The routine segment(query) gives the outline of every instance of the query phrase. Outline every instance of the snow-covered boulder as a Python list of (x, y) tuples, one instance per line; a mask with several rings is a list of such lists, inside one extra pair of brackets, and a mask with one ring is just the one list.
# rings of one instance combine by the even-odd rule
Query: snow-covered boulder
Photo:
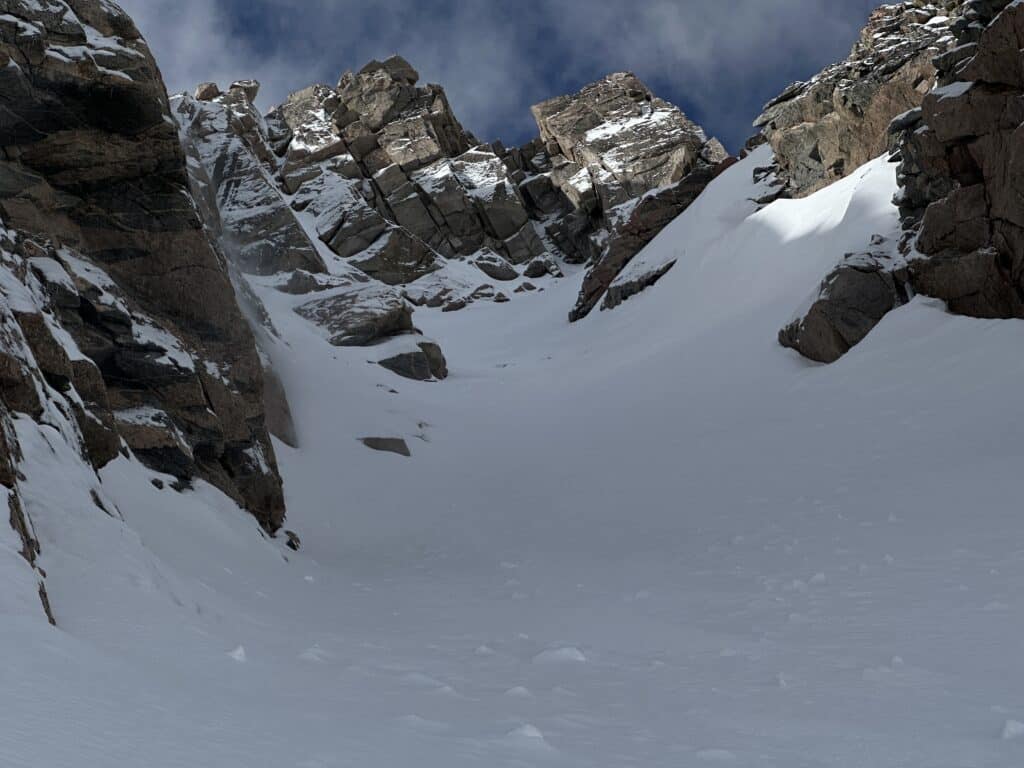
[(411, 306), (394, 289), (378, 284), (368, 284), (351, 286), (331, 291), (327, 295), (301, 305), (295, 310), (298, 314), (323, 327), (330, 335), (330, 343), (336, 346), (366, 346), (395, 335), (413, 330)]

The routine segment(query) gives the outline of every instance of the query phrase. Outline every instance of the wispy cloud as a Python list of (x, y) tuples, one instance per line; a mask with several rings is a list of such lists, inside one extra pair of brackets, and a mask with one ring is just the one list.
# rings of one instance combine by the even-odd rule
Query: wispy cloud
[(289, 92), (318, 81), (333, 83), (344, 69), (359, 67), (369, 59), (400, 51), (419, 69), (426, 80), (444, 84), (463, 123), (483, 138), (526, 139), (534, 130), (528, 106), (547, 97), (572, 90), (611, 71), (632, 69), (666, 99), (676, 102), (734, 147), (746, 137), (759, 106), (792, 80), (808, 76), (846, 53), (874, 3), (868, 0), (632, 0), (626, 6), (619, 0), (527, 0), (517, 3), (492, 0), (120, 0), (149, 38), (171, 90), (187, 89), (206, 79), (224, 83), (247, 76), (262, 81), (264, 106), (283, 100)]

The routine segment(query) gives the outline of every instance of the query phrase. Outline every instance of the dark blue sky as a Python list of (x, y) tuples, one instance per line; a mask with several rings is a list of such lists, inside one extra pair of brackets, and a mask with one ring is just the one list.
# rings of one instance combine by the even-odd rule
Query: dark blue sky
[(872, 0), (525, 0), (374, 0), (122, 0), (151, 42), (172, 91), (186, 89), (201, 81), (254, 77), (264, 83), (261, 105), (268, 108), (294, 90), (315, 82), (335, 83), (341, 72), (395, 52), (403, 53), (428, 81), (443, 83), (463, 124), (482, 139), (521, 143), (536, 133), (528, 106), (549, 97), (572, 91), (612, 71), (633, 70), (659, 95), (675, 103), (735, 151), (752, 132), (750, 125), (764, 103), (795, 79), (806, 79), (827, 64), (845, 56), (875, 4)]

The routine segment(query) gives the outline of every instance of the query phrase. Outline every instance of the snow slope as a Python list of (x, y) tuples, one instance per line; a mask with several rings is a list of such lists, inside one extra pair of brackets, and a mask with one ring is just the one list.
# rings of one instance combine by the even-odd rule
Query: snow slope
[[(504, 306), (478, 304), (458, 313), (417, 311), (417, 325), (444, 345), (452, 374), (447, 382), (416, 385), (366, 362), (366, 350), (333, 348), (291, 309), (292, 298), (255, 282), (284, 340), (273, 352), (292, 401), (301, 448), (277, 445), (293, 527), (305, 544), (297, 556), (262, 538), (254, 523), (208, 486), (183, 496), (155, 488), (137, 464), (120, 460), (104, 472), (104, 491), (123, 511), (125, 522), (61, 506), (57, 470), (41, 457), (27, 482), (60, 631), (23, 617), (5, 618), (0, 643), (0, 766), (295, 767), (360, 766), (702, 766), (1008, 768), (1024, 762), (1023, 604), (1024, 552), (1018, 497), (1024, 335), (1019, 322), (966, 320), (920, 298), (886, 318), (868, 339), (831, 367), (814, 366), (777, 346), (774, 336), (844, 253), (897, 232), (894, 167), (878, 160), (811, 198), (754, 209), (749, 179), (764, 150), (726, 172), (640, 256), (647, 264), (679, 259), (655, 289), (570, 327), (564, 317), (578, 287), (574, 279)], [(357, 439), (369, 436), (406, 437), (413, 457), (370, 452)]]

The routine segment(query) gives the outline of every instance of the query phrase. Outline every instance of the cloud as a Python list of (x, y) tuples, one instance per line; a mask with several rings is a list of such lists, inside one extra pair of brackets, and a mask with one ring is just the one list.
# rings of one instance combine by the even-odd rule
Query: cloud
[(150, 41), (171, 90), (187, 89), (206, 79), (226, 83), (242, 77), (254, 77), (263, 83), (262, 104), (267, 107), (312, 82), (335, 82), (342, 70), (359, 67), (370, 59), (399, 51), (418, 68), (426, 81), (443, 83), (461, 120), (480, 137), (523, 141), (535, 131), (528, 106), (546, 98), (571, 91), (611, 71), (633, 70), (660, 95), (678, 104), (734, 148), (747, 136), (760, 106), (794, 79), (805, 78), (845, 55), (874, 3), (870, 0), (629, 0), (531, 0), (513, 3), (502, 0), (122, 0)]

